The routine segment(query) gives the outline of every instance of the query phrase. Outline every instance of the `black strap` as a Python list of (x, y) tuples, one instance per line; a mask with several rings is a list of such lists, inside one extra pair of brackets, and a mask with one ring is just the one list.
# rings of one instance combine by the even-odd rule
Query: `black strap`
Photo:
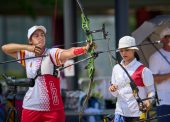
[[(38, 68), (36, 76), (35, 75), (34, 79), (35, 81), (38, 76), (41, 76), (41, 67), (44, 56), (43, 58), (42, 56), (41, 61), (39, 68)], [(48, 51), (46, 50), (45, 50), (44, 54)]]
[[(59, 73), (59, 71), (55, 69), (58, 69), (59, 66), (57, 66), (52, 62), (54, 61), (50, 61), (53, 63), (53, 76), (58, 77)], [(38, 70), (37, 69), (37, 74), (34, 79), (35, 80), (38, 76), (42, 76), (41, 71), (41, 67), (44, 56), (43, 58), (42, 56), (41, 63)], [(47, 51), (46, 49), (45, 54)], [(50, 59), (51, 59), (51, 58), (50, 57)]]

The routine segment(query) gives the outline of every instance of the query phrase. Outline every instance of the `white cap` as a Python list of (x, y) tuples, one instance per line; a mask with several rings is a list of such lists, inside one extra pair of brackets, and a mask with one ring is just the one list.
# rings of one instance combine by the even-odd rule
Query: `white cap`
[(169, 35), (170, 35), (170, 28), (168, 27), (164, 29), (160, 34), (160, 35), (161, 40), (164, 36)]
[(135, 38), (134, 38), (130, 36), (125, 36), (123, 37), (119, 40), (118, 50), (119, 49), (123, 48), (134, 49), (139, 50), (136, 46)]
[(46, 28), (45, 27), (40, 25), (41, 26), (34, 25), (36, 26), (31, 27), (28, 31), (27, 37), (28, 39), (29, 40), (31, 36), (35, 31), (39, 29), (43, 31), (45, 34), (46, 32)]

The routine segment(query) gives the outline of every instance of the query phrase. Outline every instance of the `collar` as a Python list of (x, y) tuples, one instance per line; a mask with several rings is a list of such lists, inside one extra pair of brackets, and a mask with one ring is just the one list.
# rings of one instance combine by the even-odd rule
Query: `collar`
[(124, 63), (123, 59), (121, 62), (121, 64), (126, 68), (128, 68), (134, 66), (134, 65), (137, 61), (137, 59), (135, 57), (129, 64), (125, 66)]

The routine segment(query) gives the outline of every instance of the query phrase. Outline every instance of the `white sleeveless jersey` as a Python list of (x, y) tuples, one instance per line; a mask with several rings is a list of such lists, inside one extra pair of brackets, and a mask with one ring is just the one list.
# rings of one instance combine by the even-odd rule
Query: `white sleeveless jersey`
[[(31, 110), (46, 111), (51, 111), (65, 108), (63, 106), (63, 104), (61, 99), (60, 90), (60, 85), (59, 80), (60, 79), (53, 76), (54, 67), (54, 63), (56, 66), (60, 66), (61, 64), (60, 59), (60, 55), (62, 51), (61, 49), (57, 48), (53, 48), (51, 49), (46, 49), (45, 54), (48, 54), (48, 56), (25, 60), (21, 60), (20, 62), (26, 69), (27, 78), (35, 78), (37, 74), (37, 70), (41, 69), (41, 75), (43, 76), (39, 76), (36, 78), (34, 87), (29, 87), (29, 88), (24, 98), (23, 103), (23, 108)], [(23, 51), (18, 52), (18, 59), (26, 58), (30, 57), (34, 57), (36, 55), (33, 53), (25, 50), (21, 50)]]

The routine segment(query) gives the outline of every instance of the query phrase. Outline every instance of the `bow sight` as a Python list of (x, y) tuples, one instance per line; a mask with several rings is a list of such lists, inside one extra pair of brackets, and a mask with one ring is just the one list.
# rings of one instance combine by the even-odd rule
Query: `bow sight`
[(86, 34), (88, 35), (94, 33), (102, 32), (103, 34), (103, 38), (106, 39), (107, 39), (108, 33), (109, 32), (106, 32), (105, 28), (105, 24), (103, 24), (101, 29), (91, 31), (87, 31)]

